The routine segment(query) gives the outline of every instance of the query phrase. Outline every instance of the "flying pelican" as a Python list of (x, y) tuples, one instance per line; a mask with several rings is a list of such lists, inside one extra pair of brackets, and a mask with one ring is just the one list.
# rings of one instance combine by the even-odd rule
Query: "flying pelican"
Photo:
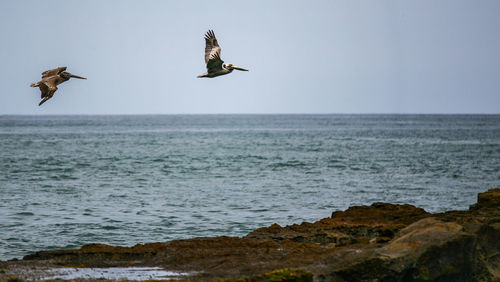
[(39, 103), (39, 107), (40, 106), (52, 97), (57, 90), (57, 85), (58, 85), (68, 80), (72, 77), (82, 79), (86, 79), (85, 77), (77, 76), (65, 71), (67, 67), (59, 67), (54, 69), (45, 71), (42, 74), (42, 80), (38, 82), (30, 84), (31, 87), (39, 87), (41, 93), (41, 97), (43, 100)]
[(221, 49), (214, 34), (213, 30), (209, 30), (205, 36), (206, 47), (205, 48), (205, 62), (207, 66), (207, 72), (203, 74), (197, 76), (198, 78), (207, 77), (211, 78), (231, 73), (234, 69), (242, 71), (248, 71), (247, 69), (241, 68), (229, 63), (224, 63), (220, 57)]

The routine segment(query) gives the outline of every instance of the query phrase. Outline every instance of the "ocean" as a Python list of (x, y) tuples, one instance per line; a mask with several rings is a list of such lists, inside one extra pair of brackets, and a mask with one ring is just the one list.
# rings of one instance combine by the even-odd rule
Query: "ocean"
[(91, 242), (125, 246), (193, 237), (243, 236), (254, 229), (277, 223), (283, 226), (307, 221), (312, 222), (331, 215), (332, 211), (345, 209), (354, 205), (369, 205), (374, 202), (406, 203), (421, 207), (430, 212), (463, 209), (476, 202), (477, 193), (500, 186), (500, 115), (138, 115), (124, 116), (0, 116), (0, 260), (15, 259), (40, 250), (76, 248)]

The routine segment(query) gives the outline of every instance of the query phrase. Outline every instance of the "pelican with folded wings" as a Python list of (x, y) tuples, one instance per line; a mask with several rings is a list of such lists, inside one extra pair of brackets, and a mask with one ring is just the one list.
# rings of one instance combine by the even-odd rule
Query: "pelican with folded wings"
[(206, 42), (205, 51), (205, 61), (207, 69), (207, 72), (196, 77), (200, 78), (205, 77), (211, 78), (231, 73), (234, 69), (242, 71), (247, 71), (249, 70), (234, 65), (229, 63), (224, 63), (220, 57), (221, 49), (214, 34), (213, 30), (209, 30), (205, 36), (205, 44)]
[(51, 98), (57, 90), (57, 85), (58, 85), (68, 80), (73, 77), (73, 78), (86, 79), (85, 77), (77, 76), (65, 71), (67, 67), (59, 67), (54, 69), (46, 71), (42, 73), (42, 80), (38, 82), (30, 84), (31, 87), (39, 87), (41, 93), (41, 97), (42, 101), (38, 104), (41, 105)]

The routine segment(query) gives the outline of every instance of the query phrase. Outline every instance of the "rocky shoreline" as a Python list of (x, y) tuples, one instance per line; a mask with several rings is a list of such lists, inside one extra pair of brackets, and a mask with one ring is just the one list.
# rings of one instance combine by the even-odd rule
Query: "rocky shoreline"
[[(282, 227), (276, 224), (257, 229), (243, 237), (229, 237), (197, 238), (159, 243), (142, 244), (131, 247), (122, 247), (99, 244), (86, 245), (79, 249), (67, 250), (39, 251), (20, 260), (0, 261), (0, 281), (28, 281), (50, 278), (49, 271), (68, 269), (126, 267), (155, 267), (184, 275), (170, 278), (198, 280), (221, 279), (247, 281), (419, 281), (427, 280), (442, 281), (500, 281), (500, 187), (478, 194), (478, 201), (467, 210), (432, 214), (411, 205), (400, 205), (385, 203), (375, 203), (369, 206), (355, 206), (343, 211), (333, 212), (331, 218), (325, 218), (313, 223), (305, 223)], [(84, 280), (77, 277), (71, 280)]]

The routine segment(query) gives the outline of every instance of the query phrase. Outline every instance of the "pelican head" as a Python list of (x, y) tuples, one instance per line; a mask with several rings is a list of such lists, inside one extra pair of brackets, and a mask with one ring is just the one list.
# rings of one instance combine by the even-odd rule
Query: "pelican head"
[(74, 78), (83, 79), (87, 79), (87, 78), (75, 75), (68, 72), (64, 72), (66, 71), (59, 73), (60, 76), (66, 79), (69, 79), (73, 77)]
[(248, 71), (248, 70), (234, 65), (230, 63), (224, 63), (223, 66), (223, 68), (233, 71), (231, 70), (235, 69), (241, 71)]

